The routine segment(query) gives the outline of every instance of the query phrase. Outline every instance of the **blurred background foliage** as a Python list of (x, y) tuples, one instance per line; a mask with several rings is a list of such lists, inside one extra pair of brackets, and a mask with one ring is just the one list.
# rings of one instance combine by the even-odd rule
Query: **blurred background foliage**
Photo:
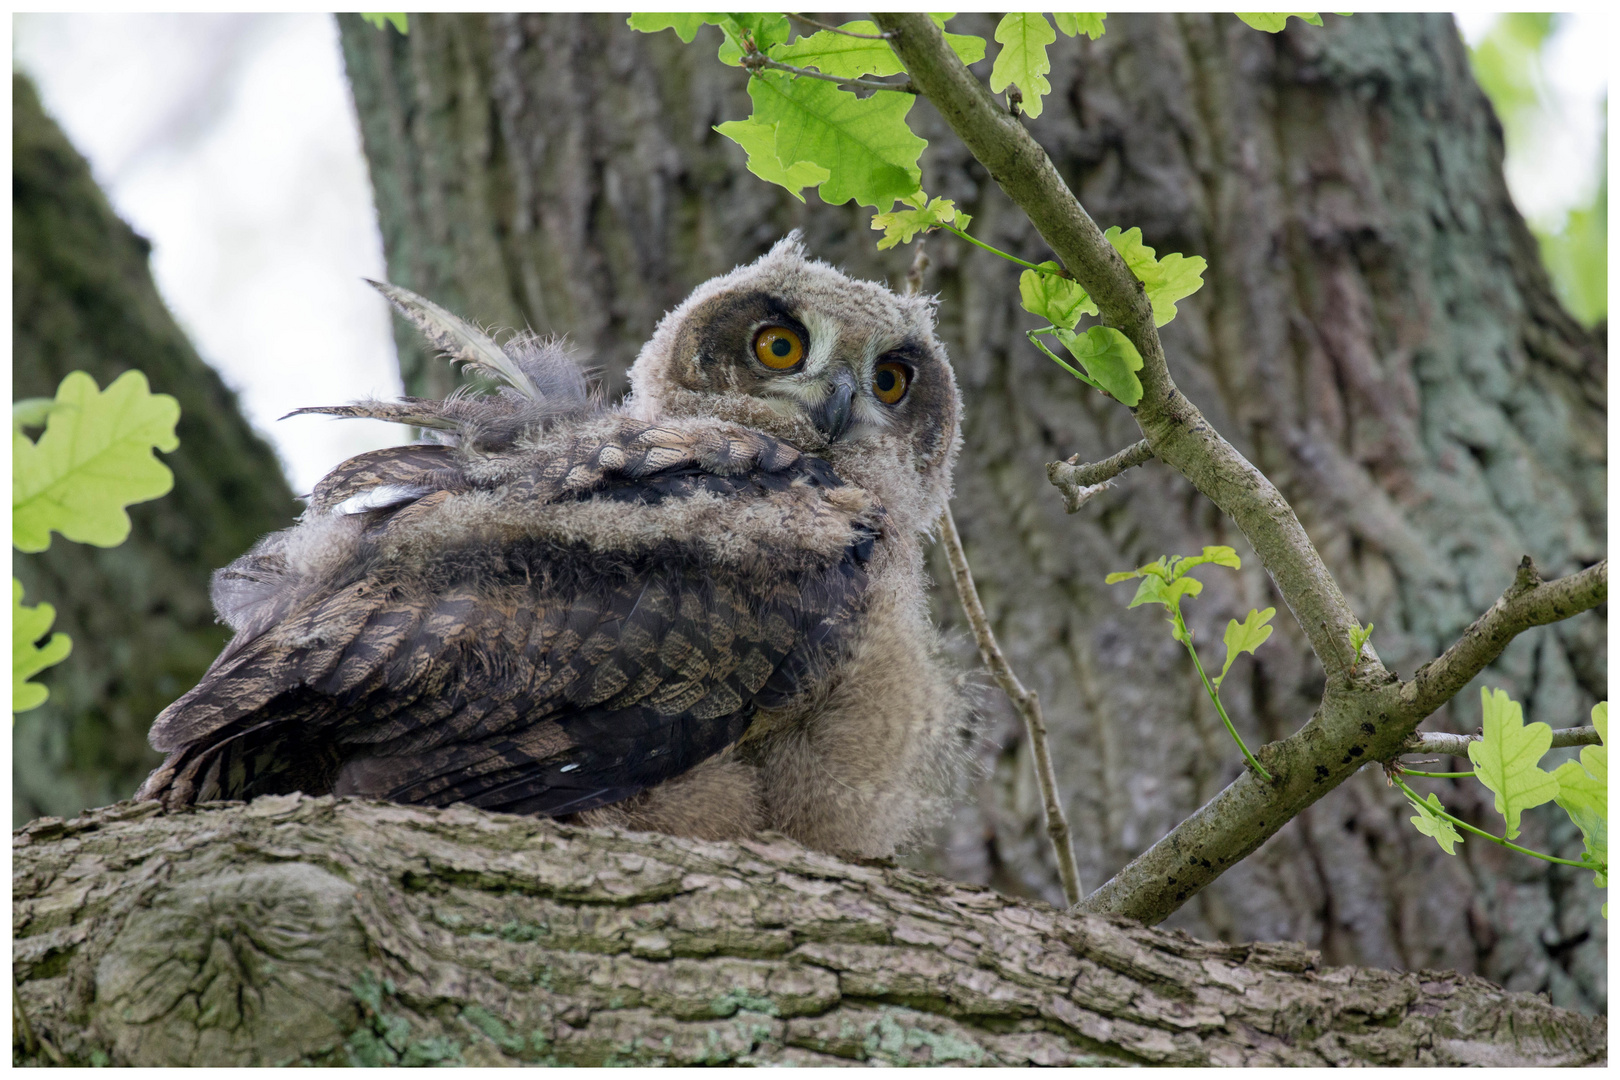
[[(1510, 188), (1516, 177), (1537, 166), (1542, 154), (1542, 135), (1567, 106), (1549, 82), (1553, 41), (1566, 16), (1542, 11), (1498, 14), (1483, 37), (1470, 47), (1473, 70), (1503, 126)], [(1589, 327), (1607, 319), (1607, 105), (1605, 97), (1599, 148), (1590, 196), (1570, 209), (1537, 213), (1516, 190), (1515, 195), (1540, 244), (1542, 255), (1559, 297), (1569, 311)]]

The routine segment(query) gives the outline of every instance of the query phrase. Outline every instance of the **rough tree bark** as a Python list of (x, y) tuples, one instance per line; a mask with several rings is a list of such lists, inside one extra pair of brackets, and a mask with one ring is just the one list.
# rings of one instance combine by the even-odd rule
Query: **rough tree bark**
[(65, 815), (127, 797), (160, 759), (145, 741), (153, 716), (197, 681), (229, 636), (216, 622), (207, 595), (209, 573), (238, 556), (262, 534), (288, 525), (298, 510), (273, 452), (240, 415), (233, 394), (187, 342), (157, 292), (148, 267), (149, 245), (114, 214), (82, 158), (44, 112), (29, 80), (13, 76), (13, 398), (54, 396), (60, 380), (72, 370), (87, 370), (102, 388), (127, 369), (143, 370), (154, 390), (180, 400), (179, 449), (162, 457), (175, 474), (175, 488), (162, 499), (131, 507), (132, 533), (124, 545), (102, 549), (56, 539), (46, 553), (14, 556), (13, 567), (31, 602), (48, 601), (57, 609), (56, 627), (74, 639), (68, 660), (38, 677), (52, 692), (46, 705), (18, 716), (13, 730), (13, 815), (18, 824), (44, 814)]
[[(1492, 603), (1528, 553), (1549, 578), (1595, 562), (1605, 551), (1605, 346), (1560, 310), (1501, 178), (1501, 136), (1448, 16), (1362, 16), (1265, 36), (1224, 15), (1112, 16), (1103, 39), (1054, 45), (1051, 99), (1030, 129), (1099, 224), (1140, 225), (1150, 246), (1208, 258), (1207, 283), (1164, 334), (1180, 388), (1289, 498), (1390, 668), (1410, 676)], [(699, 281), (756, 255), (791, 227), (803, 227), (813, 251), (859, 275), (901, 281), (911, 254), (875, 251), (866, 210), (799, 203), (742, 170), (742, 152), (710, 129), (748, 113), (743, 74), (715, 62), (711, 45), (629, 32), (620, 15), (419, 16), (407, 38), (340, 18), (392, 279), (486, 323), (565, 333), (602, 368), (611, 391), (659, 316)], [(1241, 536), (1180, 477), (1150, 462), (1069, 518), (1043, 469), (1054, 458), (1102, 459), (1139, 438), (1130, 417), (1051, 366), (1023, 341), (1015, 268), (945, 237), (930, 241), (943, 326), (968, 404), (955, 514), (996, 632), (1016, 669), (1044, 702), (1085, 882), (1100, 883), (1227, 783), (1241, 766), (1177, 644), (1102, 576), (1165, 554), (1226, 542), (1246, 557), (1242, 574), (1213, 575), (1188, 617), (1205, 648), (1248, 607), (1282, 606)], [(1471, 971), (1596, 1012), (1606, 1004), (1605, 927), (1587, 876), (1472, 843), (1451, 859), (1407, 826), (1404, 802), (1370, 769), (1311, 808), (1179, 912), (1168, 925), (1231, 941), (1303, 938), (1331, 963)], [(987, 694), (986, 777), (918, 864), (1009, 892), (1060, 898), (1017, 720), (998, 695)], [(1523, 635), (1484, 678), (1525, 702), (1528, 719), (1573, 726), (1607, 693), (1602, 612)], [(1251, 746), (1298, 729), (1321, 698), (1322, 677), (1299, 627), (1286, 623), (1224, 695)], [(924, 184), (975, 214), (974, 233), (1027, 259), (1048, 255), (1031, 229), (924, 101), (912, 115), (925, 137)], [(452, 376), (402, 333), (402, 369), (414, 392), (442, 392)], [(1580, 838), (1557, 814), (1526, 824), (1536, 846), (1573, 856)], [(1447, 804), (1485, 824), (1490, 805), (1475, 787), (1441, 781)], [(1475, 687), (1430, 725), (1465, 732), (1479, 724)], [(990, 36), (988, 18), (963, 16), (952, 26)], [(943, 623), (961, 625), (948, 589), (936, 608)], [(976, 667), (970, 638), (961, 635), (960, 661)]]
[(15, 969), (38, 1050), (22, 1061), (151, 1066), (329, 1064), (785, 1064), (1578, 1065), (1603, 1061), (1607, 1023), (1459, 974), (1322, 968), (1319, 954), (1298, 945), (1219, 945), (1099, 916), (1078, 915), (890, 865), (843, 863), (770, 833), (739, 845), (570, 828), (548, 821), (455, 808), (438, 810), (292, 794), (163, 816), (155, 803), (122, 803), (68, 822), (46, 818), (17, 833), (14, 846)]

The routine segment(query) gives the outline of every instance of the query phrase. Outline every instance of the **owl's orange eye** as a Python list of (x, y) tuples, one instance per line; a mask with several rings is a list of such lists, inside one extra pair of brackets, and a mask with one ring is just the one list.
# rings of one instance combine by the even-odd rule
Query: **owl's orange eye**
[(804, 345), (798, 334), (787, 328), (779, 326), (766, 326), (756, 334), (753, 345), (755, 357), (766, 367), (775, 370), (784, 371), (800, 365), (804, 355)]
[(911, 377), (909, 369), (904, 365), (892, 362), (879, 364), (875, 369), (872, 382), (873, 393), (881, 403), (891, 405), (898, 403), (906, 394)]

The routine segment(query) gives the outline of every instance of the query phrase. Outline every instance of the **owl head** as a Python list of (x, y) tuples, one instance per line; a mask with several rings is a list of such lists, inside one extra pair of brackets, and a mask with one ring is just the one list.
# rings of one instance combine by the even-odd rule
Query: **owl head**
[(842, 477), (879, 495), (893, 519), (923, 533), (931, 529), (949, 499), (951, 470), (959, 443), (959, 396), (945, 350), (934, 335), (933, 300), (922, 296), (902, 296), (877, 283), (852, 279), (826, 263), (808, 258), (796, 230), (756, 261), (707, 282), (664, 318), (630, 370), (630, 410), (648, 420), (706, 416), (759, 429), (829, 461)]

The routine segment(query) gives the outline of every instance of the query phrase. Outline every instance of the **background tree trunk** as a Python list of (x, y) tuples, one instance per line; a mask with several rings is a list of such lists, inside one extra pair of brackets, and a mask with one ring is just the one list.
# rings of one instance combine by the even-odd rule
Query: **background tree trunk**
[(210, 572), (244, 552), (261, 534), (286, 526), (298, 510), (272, 449), (253, 432), (236, 407), (235, 396), (190, 346), (163, 304), (148, 268), (149, 244), (119, 219), (96, 186), (87, 164), (43, 111), (30, 81), (14, 75), (13, 166), (13, 398), (54, 396), (60, 380), (73, 370), (87, 370), (102, 388), (131, 367), (144, 372), (154, 390), (180, 400), (179, 449), (161, 458), (175, 473), (175, 489), (159, 500), (130, 507), (132, 534), (120, 547), (105, 549), (55, 539), (46, 553), (14, 555), (13, 571), (26, 587), (28, 602), (48, 601), (58, 610), (55, 628), (72, 636), (74, 649), (67, 660), (38, 677), (52, 692), (45, 706), (17, 716), (13, 729), (13, 816), (18, 824), (45, 814), (69, 815), (128, 797), (159, 760), (145, 740), (155, 714), (196, 682), (229, 637), (215, 621), (207, 593)]
[(39, 820), (14, 841), (15, 971), (39, 1049), (20, 1063), (146, 1065), (878, 1064), (1577, 1065), (1603, 1061), (1607, 1024), (1455, 973), (1320, 970), (1318, 955), (1298, 945), (1217, 945), (1100, 916), (1081, 916), (892, 866), (843, 863), (770, 833), (739, 845), (561, 826), (546, 819), (289, 795), (162, 815), (155, 803), (113, 805), (70, 822)]
[[(1029, 125), (1100, 225), (1142, 226), (1147, 244), (1209, 259), (1206, 283), (1164, 335), (1180, 387), (1288, 495), (1390, 666), (1409, 677), (1494, 600), (1527, 552), (1550, 578), (1590, 564), (1605, 552), (1605, 346), (1560, 310), (1501, 177), (1501, 135), (1449, 16), (1361, 16), (1267, 36), (1226, 15), (1113, 16), (1099, 42), (1058, 40), (1046, 113)], [(622, 15), (413, 16), (409, 37), (339, 18), (393, 280), (485, 324), (568, 334), (613, 390), (660, 316), (700, 281), (758, 255), (790, 228), (803, 228), (812, 252), (861, 276), (901, 281), (912, 252), (877, 252), (867, 210), (799, 203), (744, 171), (742, 151), (711, 128), (749, 113), (743, 73), (716, 63), (712, 28), (696, 44), (628, 31)], [(996, 630), (1017, 671), (1043, 698), (1086, 884), (1093, 888), (1233, 778), (1242, 764), (1162, 621), (1101, 582), (1106, 572), (1224, 542), (1246, 557), (1242, 573), (1208, 572), (1209, 588), (1187, 608), (1199, 642), (1217, 658), (1224, 624), (1252, 607), (1283, 606), (1242, 537), (1177, 475), (1150, 464), (1069, 518), (1042, 465), (1074, 453), (1095, 461), (1139, 437), (1128, 414), (1056, 369), (1023, 341), (1016, 268), (946, 237), (928, 241), (943, 328), (967, 403), (955, 515)], [(1372, 768), (1324, 799), (1172, 918), (1170, 925), (1227, 942), (1303, 938), (1330, 963), (1471, 971), (1585, 1011), (1606, 1007), (1606, 931), (1589, 877), (1471, 842), (1450, 858), (1406, 824), (1410, 811)], [(1059, 899), (1025, 746), (1005, 700), (986, 692), (985, 775), (916, 864), (1009, 892)], [(1484, 678), (1525, 703), (1527, 719), (1573, 726), (1607, 693), (1602, 611), (1523, 636)], [(1258, 658), (1241, 660), (1224, 694), (1251, 745), (1296, 730), (1320, 700), (1322, 672), (1286, 615)], [(928, 192), (958, 200), (986, 241), (1033, 260), (1047, 255), (1030, 227), (922, 100), (912, 122), (931, 142), (922, 162)], [(401, 367), (411, 392), (441, 394), (454, 378), (401, 328)], [(1561, 814), (1546, 811), (1525, 824), (1531, 844), (1573, 857), (1581, 841)], [(1447, 804), (1485, 824), (1490, 804), (1476, 784), (1440, 782)], [(1457, 732), (1479, 726), (1476, 688), (1430, 723)], [(942, 624), (961, 625), (948, 584), (935, 605)], [(991, 35), (991, 18), (962, 16), (952, 28)], [(965, 632), (956, 644), (963, 667), (978, 666)]]

